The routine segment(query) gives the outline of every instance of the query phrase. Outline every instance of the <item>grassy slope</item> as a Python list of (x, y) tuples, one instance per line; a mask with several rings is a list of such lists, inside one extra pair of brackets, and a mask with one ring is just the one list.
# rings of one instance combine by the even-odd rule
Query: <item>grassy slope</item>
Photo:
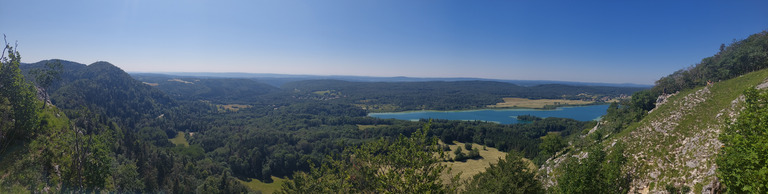
[[(46, 146), (62, 146), (62, 141), (58, 139), (62, 133), (66, 133), (70, 131), (69, 127), (70, 121), (64, 113), (56, 107), (48, 106), (37, 114), (45, 121), (45, 125), (41, 126), (41, 130), (39, 135), (36, 139), (26, 142), (22, 142), (18, 141), (11, 145), (4, 153), (0, 154), (0, 193), (25, 193), (30, 192), (23, 187), (19, 183), (12, 180), (40, 181), (44, 175), (41, 172), (40, 166), (30, 166), (29, 163), (40, 158), (41, 149)], [(70, 148), (64, 147), (49, 148), (49, 149), (61, 151)], [(60, 178), (55, 175), (54, 178)]]
[(538, 99), (516, 98), (503, 98), (504, 102), (501, 102), (494, 105), (489, 105), (486, 107), (493, 108), (543, 108), (548, 105), (553, 105), (551, 106), (557, 105), (561, 106), (572, 105), (584, 105), (596, 103), (594, 101), (574, 100), (552, 99)]
[[(451, 169), (451, 173), (444, 173), (441, 178), (446, 182), (459, 173), (462, 173), (460, 177), (460, 181), (464, 181), (468, 180), (475, 175), (482, 172), (492, 164), (498, 163), (499, 159), (504, 159), (508, 153), (500, 151), (496, 148), (488, 147), (484, 150), (482, 145), (476, 144), (472, 144), (473, 148), (478, 148), (481, 158), (479, 159), (469, 159), (465, 161), (449, 162), (443, 162), (443, 164), (448, 165)], [(460, 146), (464, 149), (464, 144), (464, 143), (453, 141), (454, 145), (449, 145), (452, 151), (446, 151), (445, 154), (449, 157), (453, 158), (455, 156), (453, 152), (455, 150)], [(523, 159), (529, 162), (529, 168), (536, 172), (537, 168), (529, 159)], [(467, 154), (470, 152), (463, 149), (463, 153)]]
[(726, 122), (734, 112), (738, 113), (738, 98), (745, 89), (756, 86), (768, 77), (768, 70), (763, 70), (708, 86), (684, 91), (669, 98), (667, 102), (661, 105), (641, 121), (632, 125), (606, 143), (610, 144), (619, 141), (627, 142), (627, 149), (625, 154), (629, 159), (629, 169), (634, 169), (636, 177), (632, 185), (638, 190), (663, 191), (666, 185), (671, 184), (680, 187), (684, 185), (690, 187), (697, 193), (705, 189), (715, 177), (714, 157), (722, 144), (717, 139), (720, 129), (724, 127)]

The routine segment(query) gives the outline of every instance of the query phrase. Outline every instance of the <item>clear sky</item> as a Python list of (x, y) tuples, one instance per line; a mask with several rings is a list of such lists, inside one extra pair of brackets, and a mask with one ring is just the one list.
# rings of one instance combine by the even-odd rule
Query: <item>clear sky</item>
[(65, 1), (15, 0), (0, 0), (0, 33), (6, 34), (10, 42), (18, 41), (23, 62), (35, 62), (46, 59), (57, 58), (88, 64), (98, 61), (108, 61), (130, 72), (232, 72), (339, 75), (435, 77), (472, 77), (506, 79), (543, 80), (650, 84), (659, 78), (716, 53), (720, 45), (768, 29), (768, 1), (737, 1), (733, 0), (697, 1), (615, 1), (560, 1), (538, 0), (534, 1), (458, 0), (454, 1), (410, 0), (401, 1), (355, 0), (340, 1), (328, 0), (231, 1), (227, 0), (69, 0)]

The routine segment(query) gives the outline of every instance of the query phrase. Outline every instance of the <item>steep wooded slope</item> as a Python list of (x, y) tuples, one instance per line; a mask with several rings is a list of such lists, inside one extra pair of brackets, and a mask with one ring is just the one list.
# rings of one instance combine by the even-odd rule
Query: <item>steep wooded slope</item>
[[(54, 82), (48, 92), (54, 105), (64, 109), (80, 109), (84, 107), (98, 114), (106, 115), (121, 124), (131, 126), (142, 119), (153, 118), (163, 114), (164, 109), (174, 106), (176, 102), (161, 91), (134, 79), (121, 69), (107, 62), (97, 62), (90, 65), (86, 65), (67, 61), (58, 61), (62, 64), (61, 79)], [(56, 61), (49, 60), (21, 66), (22, 71), (27, 72), (35, 68), (40, 68), (46, 63)]]

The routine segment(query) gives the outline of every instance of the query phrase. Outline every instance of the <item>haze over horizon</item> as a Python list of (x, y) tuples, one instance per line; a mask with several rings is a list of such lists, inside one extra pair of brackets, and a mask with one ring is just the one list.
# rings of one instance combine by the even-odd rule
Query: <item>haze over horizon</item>
[(719, 46), (768, 29), (768, 1), (615, 2), (611, 1), (483, 2), (443, 1), (191, 1), (99, 1), (77, 0), (73, 1), (5, 1), (0, 9), (0, 30), (11, 44), (17, 40), (23, 63), (56, 58), (88, 64), (98, 61), (107, 61), (129, 72), (227, 72), (394, 77), (465, 77), (516, 80), (549, 80), (589, 82), (651, 84), (656, 80), (677, 70), (697, 63), (703, 58), (717, 53)]

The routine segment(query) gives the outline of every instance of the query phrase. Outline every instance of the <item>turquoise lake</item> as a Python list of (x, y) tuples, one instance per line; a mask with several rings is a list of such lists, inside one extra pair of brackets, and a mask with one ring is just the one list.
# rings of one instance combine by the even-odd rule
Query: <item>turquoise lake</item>
[(581, 106), (573, 107), (562, 107), (550, 110), (526, 109), (486, 109), (478, 110), (456, 111), (412, 111), (404, 112), (382, 113), (370, 113), (368, 116), (386, 119), (393, 118), (403, 120), (412, 120), (427, 119), (431, 118), (436, 119), (459, 120), (474, 120), (494, 122), (505, 124), (511, 124), (520, 122), (515, 117), (519, 115), (531, 115), (539, 117), (550, 117), (571, 118), (577, 120), (584, 121), (595, 120), (605, 114), (609, 105), (604, 105)]

